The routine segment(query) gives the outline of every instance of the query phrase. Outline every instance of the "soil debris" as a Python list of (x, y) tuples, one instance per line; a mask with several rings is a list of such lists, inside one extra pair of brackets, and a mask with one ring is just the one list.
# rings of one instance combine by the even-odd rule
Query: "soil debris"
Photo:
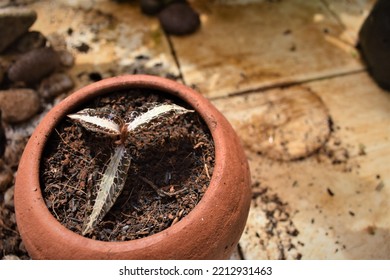
[[(296, 238), (299, 236), (299, 231), (293, 223), (291, 211), (289, 205), (281, 200), (277, 194), (273, 193), (266, 187), (262, 187), (259, 182), (255, 182), (253, 186), (252, 206), (251, 209), (261, 209), (250, 213), (250, 219), (257, 222), (247, 225), (241, 242), (241, 246), (246, 246), (246, 238), (250, 239), (248, 245), (257, 247), (255, 248), (248, 248), (248, 251), (255, 250), (264, 252), (263, 259), (301, 259), (302, 255), (299, 251), (299, 246), (305, 245)], [(254, 234), (254, 236), (247, 236), (250, 234)], [(255, 238), (257, 242), (252, 241)]]

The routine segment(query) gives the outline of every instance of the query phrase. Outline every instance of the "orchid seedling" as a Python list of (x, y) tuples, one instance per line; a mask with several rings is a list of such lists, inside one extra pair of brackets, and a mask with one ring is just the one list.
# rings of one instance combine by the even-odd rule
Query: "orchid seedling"
[(84, 235), (88, 234), (104, 217), (111, 208), (122, 191), (125, 184), (132, 159), (128, 148), (126, 142), (130, 134), (144, 127), (157, 120), (162, 121), (170, 117), (185, 114), (193, 111), (174, 104), (163, 103), (159, 104), (147, 104), (148, 111), (138, 114), (134, 112), (127, 117), (131, 120), (126, 121), (116, 116), (112, 112), (89, 108), (84, 109), (74, 114), (67, 115), (71, 120), (77, 122), (87, 130), (109, 136), (118, 138), (117, 145), (112, 155), (99, 183), (98, 191), (92, 212), (83, 224), (82, 233)]

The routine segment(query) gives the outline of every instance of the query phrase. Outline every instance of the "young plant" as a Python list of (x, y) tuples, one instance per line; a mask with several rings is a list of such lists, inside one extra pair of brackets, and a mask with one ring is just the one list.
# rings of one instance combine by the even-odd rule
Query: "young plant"
[(98, 191), (92, 212), (89, 217), (85, 221), (82, 228), (82, 234), (85, 235), (91, 231), (104, 217), (114, 204), (123, 189), (128, 174), (131, 158), (126, 142), (130, 133), (147, 126), (154, 121), (163, 121), (173, 116), (193, 112), (193, 110), (189, 110), (174, 104), (161, 103), (163, 104), (148, 104), (148, 110), (136, 116), (135, 112), (127, 117), (131, 120), (126, 121), (116, 116), (111, 112), (88, 108), (73, 114), (68, 115), (68, 117), (90, 131), (99, 133), (113, 137), (118, 137), (117, 145), (102, 176), (99, 185)]

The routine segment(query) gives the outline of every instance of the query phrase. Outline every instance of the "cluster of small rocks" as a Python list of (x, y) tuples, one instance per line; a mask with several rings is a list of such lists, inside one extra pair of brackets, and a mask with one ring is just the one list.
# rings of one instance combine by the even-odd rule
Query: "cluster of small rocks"
[(17, 7), (19, 8), (10, 8), (0, 9), (0, 28), (7, 36), (2, 36), (2, 40), (0, 46), (0, 107), (2, 111), (2, 120), (10, 124), (15, 124), (27, 121), (41, 110), (43, 102), (47, 102), (54, 98), (58, 95), (71, 89), (74, 85), (72, 79), (66, 74), (65, 70), (70, 67), (73, 62), (69, 62), (73, 56), (65, 50), (58, 50), (54, 49), (51, 43), (39, 31), (29, 31), (30, 26), (34, 23), (37, 17), (36, 13), (32, 10)]
[(22, 152), (29, 137), (40, 118), (52, 105), (54, 101), (59, 95), (66, 94), (74, 87), (74, 82), (66, 72), (74, 63), (74, 57), (66, 48), (47, 38), (41, 32), (30, 30), (37, 18), (36, 12), (30, 9), (19, 7), (8, 7), (0, 9), (0, 28), (2, 35), (0, 42), (0, 259), (29, 258), (20, 239), (16, 225), (13, 200), (14, 184), (14, 177)]

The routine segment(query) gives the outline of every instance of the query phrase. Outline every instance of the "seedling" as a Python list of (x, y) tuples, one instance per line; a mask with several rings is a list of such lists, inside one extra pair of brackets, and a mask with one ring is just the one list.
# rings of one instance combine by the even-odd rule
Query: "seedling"
[(115, 149), (110, 158), (107, 167), (104, 172), (100, 181), (97, 196), (91, 214), (85, 221), (82, 228), (82, 234), (87, 235), (100, 222), (111, 208), (122, 191), (127, 178), (128, 172), (132, 160), (127, 143), (130, 134), (146, 127), (153, 122), (157, 121), (161, 122), (171, 117), (193, 112), (193, 110), (189, 110), (177, 105), (164, 103), (160, 104), (147, 104), (148, 111), (138, 114), (134, 112), (128, 116), (126, 116), (126, 120), (118, 117), (113, 112), (90, 108), (84, 109), (74, 114), (67, 115), (68, 117), (90, 131), (103, 134), (104, 135), (118, 138)]

